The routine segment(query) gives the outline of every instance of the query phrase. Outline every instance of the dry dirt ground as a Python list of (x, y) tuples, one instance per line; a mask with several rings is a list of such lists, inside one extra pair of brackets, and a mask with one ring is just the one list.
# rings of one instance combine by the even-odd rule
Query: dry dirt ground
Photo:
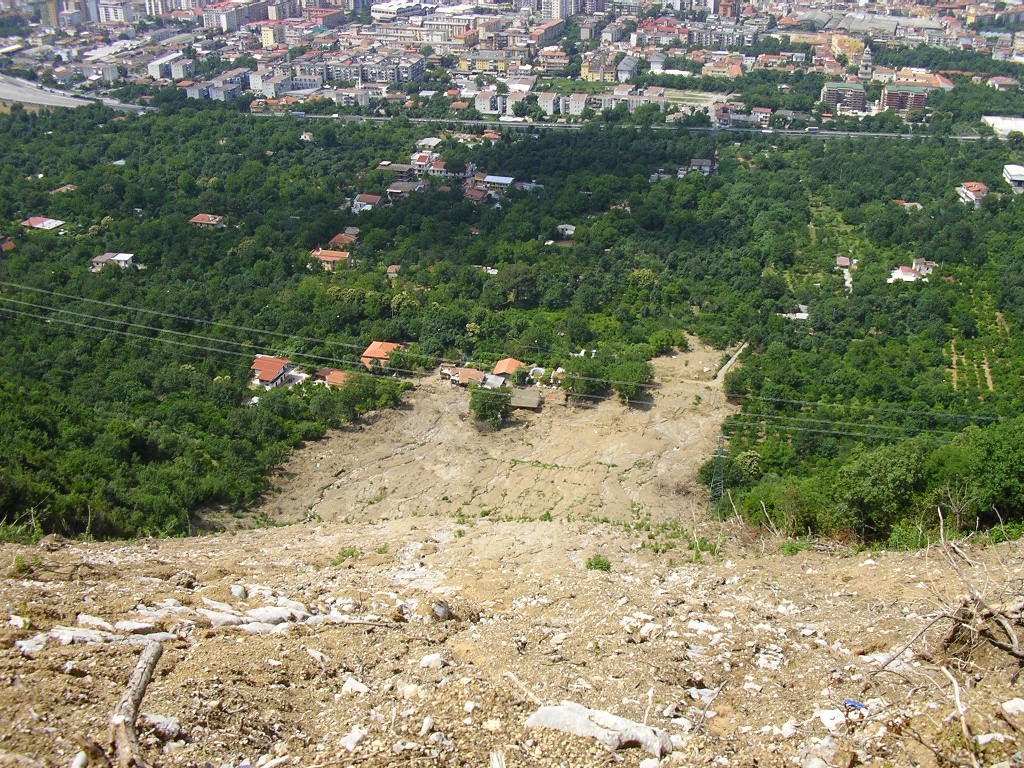
[[(413, 407), (304, 451), (280, 479), (282, 492), (267, 501), (268, 513), (305, 520), (291, 525), (174, 540), (98, 543), (45, 540), (36, 546), (0, 546), (0, 765), (71, 766), (83, 738), (103, 741), (110, 715), (146, 642), (161, 641), (165, 650), (142, 702), (141, 749), (151, 764), (166, 766), (631, 766), (854, 766), (1018, 765), (1024, 703), (1013, 657), (966, 633), (943, 649), (951, 611), (970, 584), (1013, 617), (1024, 594), (1024, 545), (964, 545), (951, 562), (938, 547), (915, 553), (801, 551), (784, 557), (779, 545), (734, 521), (718, 523), (698, 517), (693, 465), (709, 454), (725, 404), (714, 398), (715, 384), (684, 382), (693, 366), (678, 358), (657, 364), (663, 388), (647, 411), (627, 411), (612, 402), (581, 411), (550, 409), (507, 432), (478, 436), (464, 417), (464, 394), (428, 383), (413, 397)], [(570, 701), (664, 730), (674, 749), (659, 760), (635, 747), (611, 752), (595, 740), (525, 725), (538, 706)], [(587, 568), (596, 555), (607, 559), (609, 571)]]
[[(467, 391), (431, 376), (418, 380), (406, 409), (384, 412), (367, 424), (338, 431), (296, 453), (273, 481), (280, 491), (268, 497), (259, 510), (274, 520), (291, 521), (313, 515), (325, 522), (378, 520), (422, 515), (536, 517), (546, 513), (556, 518), (629, 520), (649, 516), (656, 522), (688, 514), (701, 494), (696, 477), (697, 466), (714, 453), (723, 417), (737, 409), (723, 400), (721, 380), (714, 377), (724, 354), (694, 341), (692, 351), (654, 360), (657, 386), (650, 408), (625, 408), (614, 399), (586, 407), (546, 406), (541, 413), (518, 411), (513, 425), (498, 432), (481, 434), (470, 420)], [(221, 516), (216, 523), (231, 524)]]

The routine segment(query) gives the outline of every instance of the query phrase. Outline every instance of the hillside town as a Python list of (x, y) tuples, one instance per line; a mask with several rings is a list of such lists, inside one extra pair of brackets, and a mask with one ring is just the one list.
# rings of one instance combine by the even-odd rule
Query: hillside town
[[(972, 82), (999, 91), (1020, 91), (1017, 77), (884, 64), (875, 61), (881, 49), (925, 45), (949, 51), (968, 51), (1005, 63), (1024, 62), (1024, 33), (1012, 31), (1024, 17), (1024, 7), (959, 0), (926, 4), (908, 1), (843, 3), (712, 0), (675, 0), (661, 5), (643, 0), (499, 0), (445, 5), (405, 0), (219, 0), (0, 0), (7, 36), (0, 39), (0, 72), (83, 94), (114, 93), (146, 103), (161, 89), (173, 88), (190, 99), (241, 100), (255, 113), (299, 113), (316, 104), (314, 111), (526, 122), (579, 122), (607, 110), (655, 112), (658, 120), (754, 129), (820, 125), (838, 115), (859, 117), (887, 112), (902, 118), (923, 114), (933, 93), (952, 90), (954, 76), (974, 75)], [(812, 110), (791, 110), (743, 101), (732, 85), (758, 71), (777, 75), (816, 74), (822, 83)], [(775, 87), (783, 93), (794, 86), (781, 80)]]

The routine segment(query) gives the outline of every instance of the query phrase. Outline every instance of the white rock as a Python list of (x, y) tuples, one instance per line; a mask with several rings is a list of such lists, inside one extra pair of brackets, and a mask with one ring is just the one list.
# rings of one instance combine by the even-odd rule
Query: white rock
[(240, 615), (240, 612), (232, 606), (226, 603), (203, 597), (202, 599), (204, 604), (207, 608), (218, 612), (231, 614)]
[(244, 586), (240, 584), (232, 584), (230, 587), (230, 591), (233, 597), (240, 599), (245, 599), (247, 596), (246, 590)]
[(434, 719), (427, 715), (424, 719), (419, 732), (420, 738), (425, 737), (433, 731), (434, 725)]
[(114, 632), (114, 625), (101, 618), (83, 613), (78, 615), (77, 622), (79, 626), (97, 629), (107, 632)]
[(698, 633), (715, 633), (719, 631), (719, 628), (712, 623), (694, 619), (691, 619), (687, 624), (687, 628)]
[(748, 681), (743, 684), (743, 689), (749, 692), (754, 693), (760, 693), (764, 687), (752, 681)]
[(146, 713), (141, 714), (141, 720), (144, 725), (154, 730), (159, 737), (164, 741), (168, 741), (176, 739), (182, 736), (183, 732), (179, 722), (176, 718)]
[(116, 631), (131, 634), (147, 634), (156, 631), (156, 627), (153, 623), (127, 620), (122, 620), (115, 623), (114, 628)]
[(526, 726), (548, 728), (580, 736), (594, 738), (611, 750), (632, 746), (641, 747), (656, 757), (660, 757), (671, 752), (673, 748), (671, 739), (665, 731), (628, 720), (604, 711), (591, 709), (570, 701), (563, 701), (557, 706), (543, 706), (527, 719)]
[(282, 596), (277, 597), (277, 606), (287, 608), (298, 614), (308, 614), (309, 612), (306, 605), (300, 602), (289, 599)]
[(993, 733), (980, 734), (974, 737), (976, 742), (979, 746), (985, 746), (992, 742), (1004, 743), (1009, 739), (1005, 734), (997, 732), (991, 732)]
[(89, 758), (86, 752), (82, 751), (78, 751), (70, 763), (70, 768), (87, 768), (89, 764)]
[(366, 685), (352, 677), (348, 677), (341, 690), (342, 693), (346, 695), (352, 695), (365, 694), (369, 692), (369, 689)]
[(153, 642), (167, 642), (177, 640), (178, 636), (168, 632), (157, 632), (146, 635), (128, 635), (121, 638), (121, 642), (130, 645), (145, 646)]
[(467, 714), (471, 714), (480, 708), (480, 706), (477, 702), (473, 701), (467, 701), (463, 708)]
[(496, 732), (502, 729), (502, 725), (501, 720), (492, 718), (485, 721), (482, 724), (483, 729), (490, 732)]
[(347, 735), (340, 740), (341, 746), (349, 752), (354, 752), (358, 746), (366, 740), (367, 736), (367, 731), (363, 730), (359, 726), (355, 726)]
[(48, 633), (43, 632), (37, 634), (30, 638), (23, 640), (15, 641), (15, 645), (24, 656), (30, 656), (42, 650), (45, 646), (49, 637)]
[[(296, 611), (290, 608), (278, 606), (267, 606), (251, 609), (245, 612), (248, 617), (253, 620), (258, 622), (270, 624), (278, 624), (299, 618)], [(303, 614), (302, 619), (307, 618)]]
[(270, 634), (276, 632), (278, 625), (274, 624), (253, 621), (253, 622), (244, 623), (237, 625), (241, 631), (251, 634)]
[(122, 638), (116, 635), (101, 630), (61, 626), (54, 626), (49, 633), (49, 637), (63, 645), (97, 643), (108, 643)]
[(211, 610), (206, 608), (198, 608), (195, 612), (208, 620), (213, 627), (230, 626), (244, 624), (247, 620), (238, 613), (229, 613)]
[(779, 730), (779, 734), (784, 738), (790, 738), (796, 734), (798, 724), (796, 718), (791, 718), (783, 724)]
[(443, 748), (448, 749), (452, 748), (454, 744), (451, 739), (450, 739), (441, 732), (435, 732), (429, 735), (429, 741), (442, 747)]
[(327, 666), (330, 662), (330, 658), (325, 654), (318, 650), (306, 647), (306, 650), (309, 655), (322, 666)]
[(423, 698), (423, 689), (418, 685), (410, 683), (398, 685), (397, 692), (400, 699), (409, 700)]
[(646, 758), (639, 763), (639, 768), (660, 768), (661, 762), (656, 758)]
[(831, 732), (834, 732), (842, 726), (846, 721), (846, 714), (840, 710), (832, 709), (818, 710), (815, 714), (826, 728)]
[(419, 745), (407, 740), (402, 739), (395, 743), (392, 748), (393, 753), (397, 754), (418, 749)]
[(1024, 716), (1024, 699), (1020, 698), (1014, 698), (1002, 703), (1001, 707), (1004, 713), (1009, 716)]
[(20, 629), (28, 629), (30, 622), (27, 617), (18, 615), (11, 615), (7, 625)]
[(420, 668), (440, 669), (445, 665), (445, 661), (440, 653), (432, 653), (423, 657), (419, 663)]
[(645, 641), (654, 639), (661, 634), (663, 627), (659, 624), (651, 622), (648, 622), (640, 628), (639, 633), (640, 638)]

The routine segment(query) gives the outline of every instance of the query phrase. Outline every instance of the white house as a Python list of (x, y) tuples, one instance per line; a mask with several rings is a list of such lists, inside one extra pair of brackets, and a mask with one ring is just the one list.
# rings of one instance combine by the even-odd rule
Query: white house
[(964, 181), (956, 190), (959, 197), (963, 203), (979, 207), (982, 199), (988, 194), (989, 190), (987, 185), (978, 181)]
[(90, 271), (95, 273), (101, 271), (103, 267), (109, 264), (114, 264), (123, 270), (132, 266), (134, 254), (128, 253), (120, 253), (108, 252), (99, 255), (93, 258), (90, 263)]
[(1024, 166), (1013, 164), (1008, 164), (1003, 166), (1003, 177), (1014, 193), (1017, 194), (1024, 192)]

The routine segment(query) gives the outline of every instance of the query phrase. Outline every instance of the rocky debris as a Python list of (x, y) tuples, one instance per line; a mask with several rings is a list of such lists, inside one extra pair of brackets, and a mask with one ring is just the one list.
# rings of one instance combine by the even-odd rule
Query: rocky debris
[(356, 725), (345, 737), (340, 740), (340, 745), (349, 752), (354, 752), (360, 744), (361, 744), (368, 738), (368, 732)]
[(627, 747), (640, 747), (659, 758), (673, 751), (672, 741), (664, 730), (637, 723), (604, 711), (591, 709), (569, 701), (563, 701), (557, 706), (543, 706), (527, 719), (526, 726), (532, 728), (548, 728), (583, 737), (594, 738), (611, 750), (616, 750)]

